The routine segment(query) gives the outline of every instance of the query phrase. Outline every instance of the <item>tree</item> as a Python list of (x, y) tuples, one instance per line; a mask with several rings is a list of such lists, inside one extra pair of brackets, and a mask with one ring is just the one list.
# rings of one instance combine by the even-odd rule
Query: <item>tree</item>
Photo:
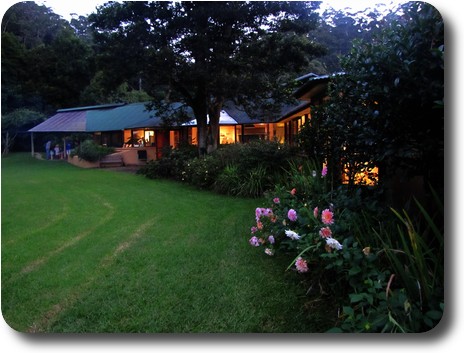
[(365, 11), (354, 13), (347, 12), (347, 9), (337, 11), (332, 8), (328, 8), (321, 16), (320, 24), (316, 30), (311, 33), (313, 39), (327, 47), (327, 54), (318, 59), (325, 65), (327, 73), (341, 72), (340, 58), (348, 54), (352, 47), (354, 39), (362, 39), (368, 41), (383, 25), (383, 15), (376, 9), (366, 9)]
[(12, 146), (13, 146), (18, 133), (26, 131), (31, 128), (35, 125), (45, 120), (45, 116), (43, 114), (27, 109), (18, 109), (11, 113), (4, 115), (3, 114), (1, 118), (2, 134), (2, 155), (5, 156), (9, 153)]
[[(438, 192), (443, 190), (444, 144), (444, 26), (439, 12), (429, 4), (421, 2), (411, 2), (403, 5), (398, 13), (387, 17), (388, 25), (369, 42), (356, 41), (350, 53), (342, 59), (341, 64), (345, 74), (334, 77), (330, 86), (329, 103), (314, 113), (312, 122), (302, 130), (301, 138), (310, 153), (314, 153), (320, 158), (329, 158), (332, 170), (339, 173), (342, 164), (355, 166), (353, 173), (364, 167), (364, 162), (369, 162), (378, 166), (386, 188), (393, 177), (400, 175), (406, 180), (413, 176), (423, 176), (425, 185), (430, 183)], [(320, 126), (318, 140), (313, 139), (314, 126)]]
[(37, 93), (48, 104), (54, 109), (79, 105), (81, 92), (88, 86), (95, 70), (93, 63), (93, 53), (90, 46), (77, 37), (71, 29), (66, 29), (59, 34), (51, 44), (35, 48), (29, 51), (28, 55), (29, 67), (29, 74), (27, 79), (24, 83), (27, 91)]
[(95, 38), (98, 44), (99, 61), (107, 74), (109, 84), (115, 87), (124, 81), (137, 80), (143, 77), (145, 84), (144, 88), (151, 96), (157, 96), (161, 86), (165, 93), (155, 104), (159, 104), (180, 100), (193, 109), (197, 122), (200, 153), (207, 150), (207, 116), (212, 133), (210, 137), (213, 148), (217, 146), (220, 113), (223, 103), (231, 98), (256, 112), (258, 107), (269, 111), (282, 101), (285, 93), (292, 92), (287, 85), (289, 77), (302, 73), (313, 58), (323, 52), (322, 48), (308, 38), (308, 32), (316, 27), (317, 14), (313, 11), (320, 5), (310, 2), (138, 2), (110, 3), (99, 8), (97, 13), (89, 18), (95, 29)]
[(27, 108), (48, 113), (60, 108), (79, 104), (80, 92), (88, 85), (93, 74), (93, 54), (90, 44), (77, 36), (67, 21), (52, 12), (50, 8), (38, 5), (31, 1), (15, 3), (5, 14), (2, 23), (2, 113), (9, 113), (20, 108)]

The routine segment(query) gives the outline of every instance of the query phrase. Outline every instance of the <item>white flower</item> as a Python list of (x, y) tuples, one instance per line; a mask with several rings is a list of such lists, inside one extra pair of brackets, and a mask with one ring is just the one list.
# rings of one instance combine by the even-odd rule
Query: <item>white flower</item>
[(327, 245), (334, 249), (339, 250), (341, 250), (343, 247), (337, 240), (330, 237), (331, 238), (326, 238), (326, 241)]
[(274, 251), (272, 249), (268, 248), (266, 248), (265, 251), (266, 254), (270, 256), (273, 256), (274, 255)]
[(300, 239), (300, 235), (299, 235), (293, 231), (289, 230), (286, 230), (285, 232), (286, 236), (292, 239), (293, 240), (298, 240)]

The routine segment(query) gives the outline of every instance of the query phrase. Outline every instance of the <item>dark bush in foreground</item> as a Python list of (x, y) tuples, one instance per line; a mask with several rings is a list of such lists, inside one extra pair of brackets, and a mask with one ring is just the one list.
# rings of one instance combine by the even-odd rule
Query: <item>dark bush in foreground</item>
[(91, 140), (86, 140), (80, 144), (77, 148), (73, 150), (71, 154), (72, 156), (77, 155), (81, 159), (91, 162), (96, 162), (105, 156), (114, 152), (114, 149), (96, 144), (96, 143)]

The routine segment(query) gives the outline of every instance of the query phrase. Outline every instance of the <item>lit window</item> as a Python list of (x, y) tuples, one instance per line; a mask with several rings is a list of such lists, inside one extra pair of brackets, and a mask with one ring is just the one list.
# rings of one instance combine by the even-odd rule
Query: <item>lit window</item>
[[(375, 166), (371, 168), (367, 162), (357, 168), (353, 168), (353, 166), (346, 164), (344, 165), (342, 177), (342, 184), (349, 184), (350, 180), (350, 176), (355, 185), (373, 186), (377, 185), (379, 180), (378, 173), (378, 167)], [(353, 172), (353, 170), (357, 170), (357, 172)]]

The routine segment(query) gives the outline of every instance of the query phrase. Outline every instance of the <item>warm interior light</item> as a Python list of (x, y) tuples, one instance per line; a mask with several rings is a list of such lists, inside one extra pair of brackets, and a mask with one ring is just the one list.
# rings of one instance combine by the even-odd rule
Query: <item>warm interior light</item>
[[(375, 166), (370, 168), (368, 166), (367, 161), (361, 171), (355, 173), (353, 179), (353, 183), (356, 185), (360, 185), (373, 186), (377, 185), (379, 180), (378, 173), (378, 167)], [(349, 182), (350, 166), (344, 165), (342, 177), (342, 184), (348, 184)]]

